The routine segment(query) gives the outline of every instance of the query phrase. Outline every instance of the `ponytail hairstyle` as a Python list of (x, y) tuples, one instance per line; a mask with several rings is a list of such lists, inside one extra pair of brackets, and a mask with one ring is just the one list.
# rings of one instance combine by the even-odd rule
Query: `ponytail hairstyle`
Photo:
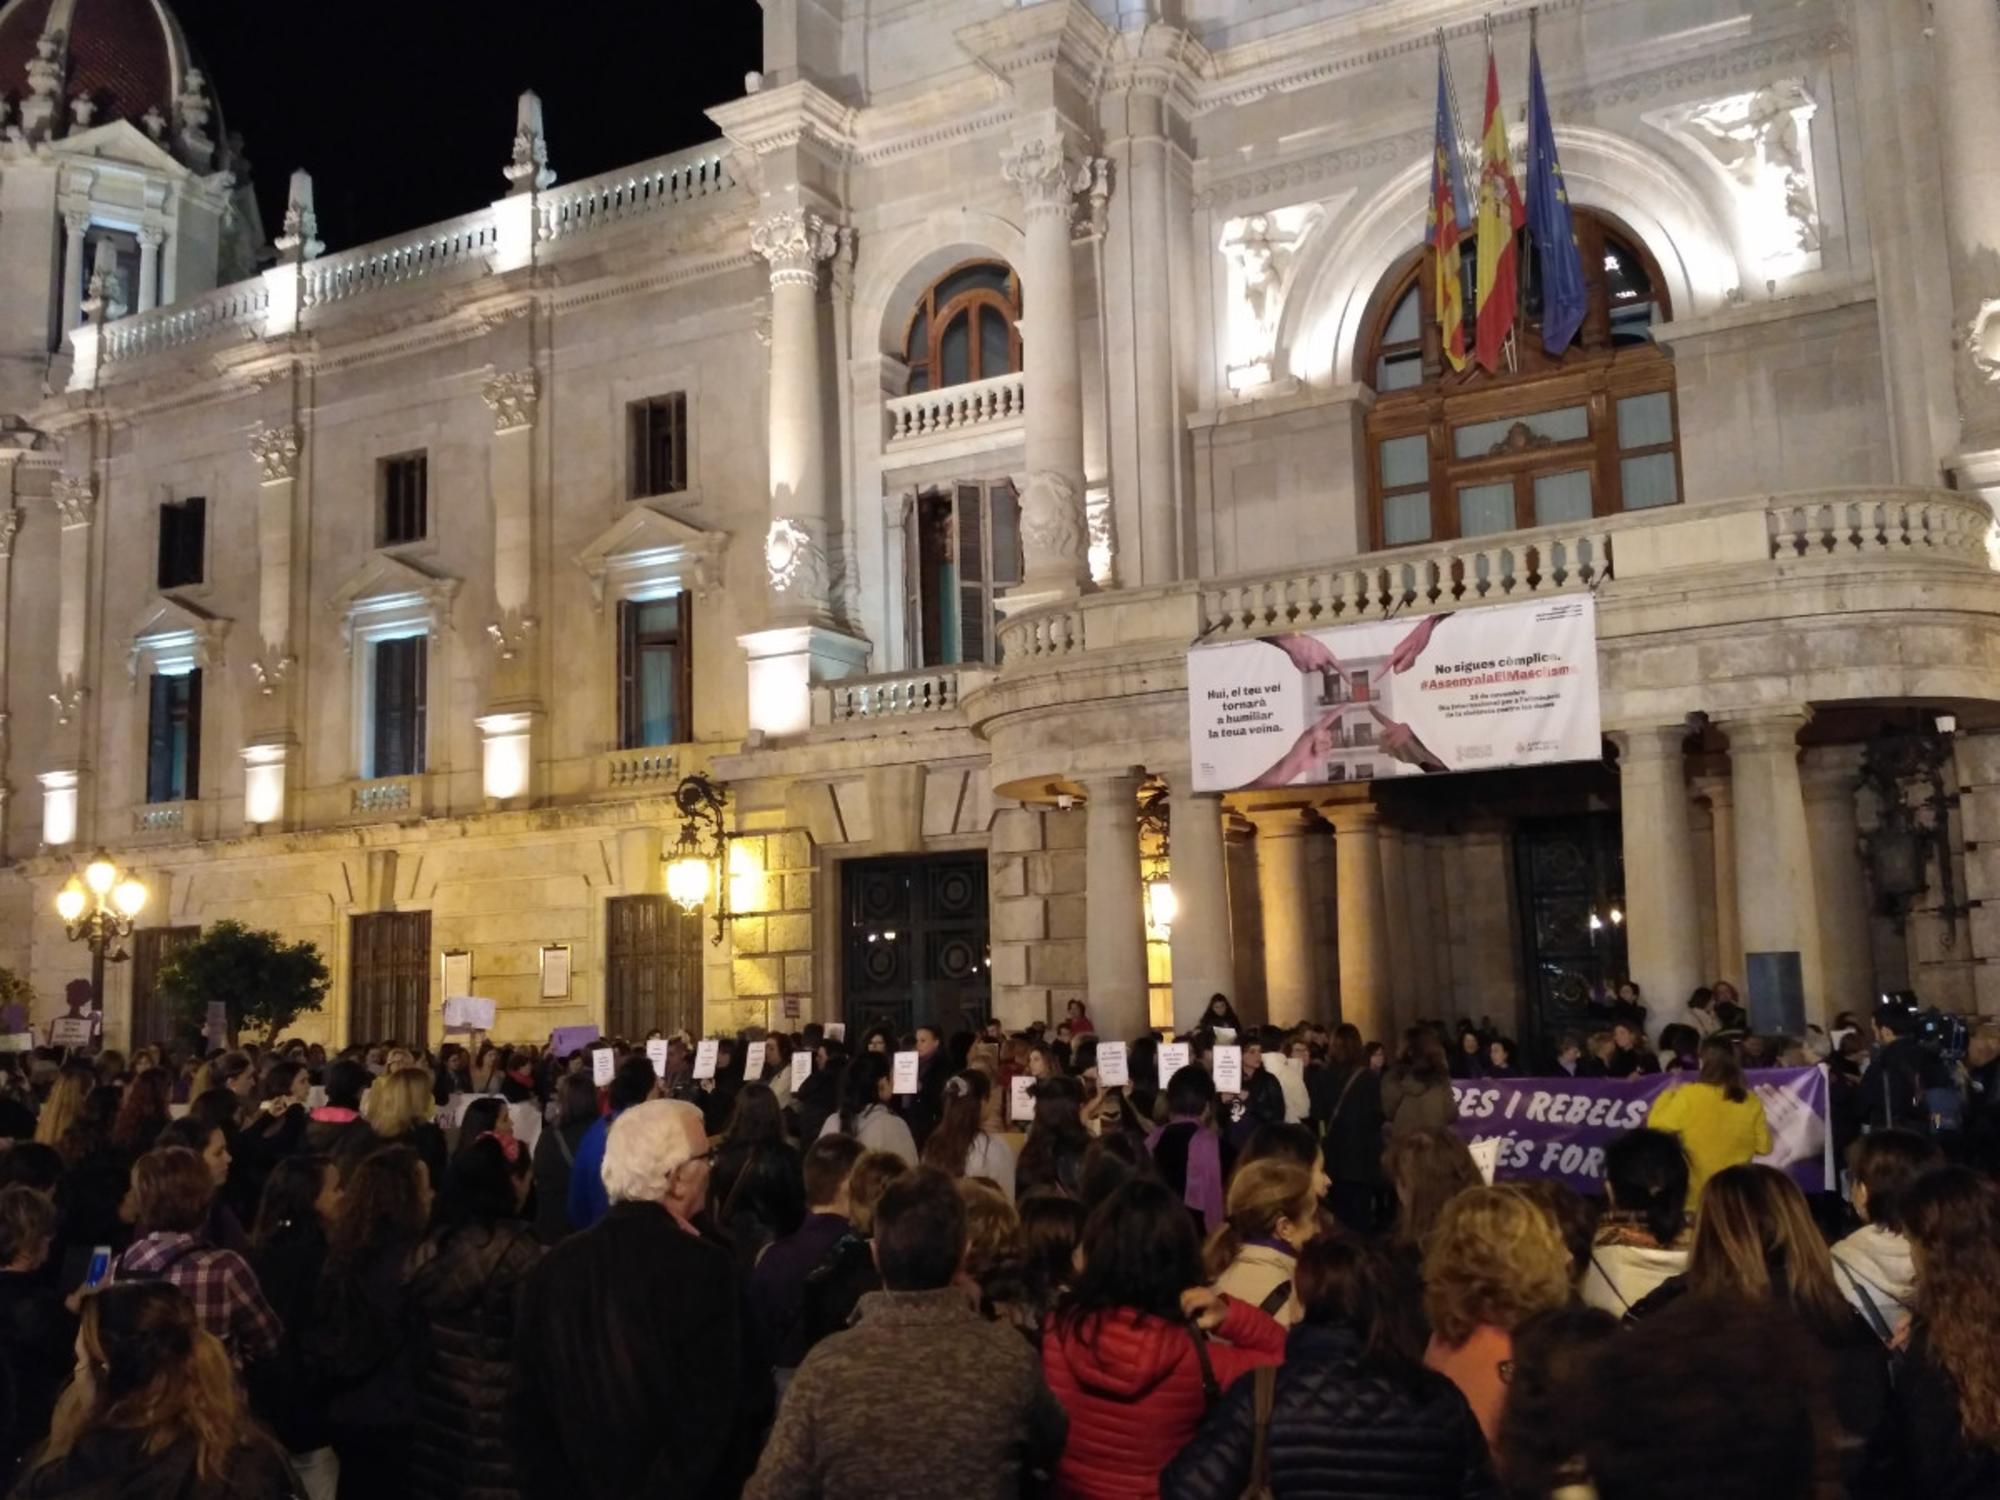
[(229, 1356), (218, 1339), (199, 1327), (191, 1301), (176, 1287), (161, 1282), (112, 1283), (84, 1300), (79, 1341), (88, 1368), (67, 1387), (54, 1413), (49, 1440), (37, 1462), (44, 1467), (68, 1456), (83, 1438), (95, 1431), (130, 1431), (140, 1436), (142, 1452), (155, 1457), (184, 1439), (193, 1443), (196, 1476), (206, 1485), (223, 1482), (232, 1453), (260, 1438), (239, 1396)]
[(941, 1119), (926, 1142), (922, 1158), (924, 1164), (935, 1167), (954, 1178), (962, 1177), (966, 1170), (968, 1155), (982, 1131), (985, 1106), (992, 1092), (991, 1082), (982, 1071), (968, 1070), (953, 1075), (945, 1084)]
[(852, 1136), (858, 1133), (861, 1116), (870, 1108), (880, 1105), (880, 1083), (890, 1077), (890, 1059), (880, 1053), (864, 1050), (850, 1059), (844, 1073), (841, 1086), (839, 1117), (841, 1131)]
[(1274, 1236), (1282, 1219), (1298, 1223), (1312, 1223), (1317, 1205), (1309, 1171), (1289, 1159), (1272, 1157), (1242, 1165), (1229, 1184), (1224, 1223), (1212, 1233), (1203, 1251), (1204, 1268), (1210, 1280), (1220, 1277), (1251, 1239)]
[(1700, 1063), (1699, 1082), (1720, 1088), (1729, 1102), (1741, 1103), (1748, 1097), (1743, 1067), (1735, 1044), (1727, 1039), (1712, 1038), (1702, 1044), (1699, 1055)]
[(1687, 1155), (1677, 1135), (1644, 1127), (1629, 1131), (1610, 1142), (1605, 1154), (1605, 1179), (1615, 1207), (1619, 1212), (1637, 1215), (1660, 1248), (1672, 1248), (1685, 1233), (1690, 1171)]

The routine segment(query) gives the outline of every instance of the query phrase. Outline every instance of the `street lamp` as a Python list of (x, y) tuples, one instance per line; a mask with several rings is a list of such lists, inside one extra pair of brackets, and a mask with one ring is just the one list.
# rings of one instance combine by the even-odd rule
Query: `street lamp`
[[(726, 791), (703, 772), (685, 775), (677, 786), (673, 797), (683, 820), (675, 848), (666, 859), (666, 886), (668, 895), (686, 914), (697, 911), (708, 897), (712, 871), (727, 859), (728, 837), (725, 822)], [(729, 916), (728, 880), (720, 874), (716, 878), (719, 891), (712, 942), (719, 945)]]
[(105, 963), (125, 961), (128, 956), (122, 948), (107, 952), (133, 931), (134, 920), (147, 902), (147, 887), (117, 866), (101, 848), (79, 874), (72, 874), (56, 896), (56, 908), (72, 941), (86, 942), (92, 956), (91, 991), (93, 1010), (102, 1013)]

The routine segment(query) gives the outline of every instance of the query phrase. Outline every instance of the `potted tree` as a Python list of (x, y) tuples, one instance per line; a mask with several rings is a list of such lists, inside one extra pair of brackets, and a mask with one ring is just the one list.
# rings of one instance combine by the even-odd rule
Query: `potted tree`
[(234, 1046), (245, 1028), (275, 1040), (300, 1016), (322, 1008), (330, 983), (329, 972), (315, 944), (304, 941), (287, 943), (274, 931), (250, 928), (227, 918), (208, 927), (199, 938), (177, 949), (163, 964), (155, 981), (161, 996), (189, 1030), (203, 1030), (211, 1003), (226, 1006), (228, 1045)]

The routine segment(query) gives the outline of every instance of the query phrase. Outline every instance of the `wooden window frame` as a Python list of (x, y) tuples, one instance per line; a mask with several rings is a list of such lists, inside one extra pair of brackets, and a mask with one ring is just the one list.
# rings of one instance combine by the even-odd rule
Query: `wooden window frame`
[[(981, 370), (979, 362), (978, 309), (993, 308), (1004, 318), (1008, 333), (1008, 361), (1006, 370), (971, 374), (967, 383), (1022, 371), (1022, 353), (1020, 329), (1021, 289), (1018, 274), (1002, 262), (981, 258), (961, 262), (948, 269), (927, 287), (907, 316), (902, 343), (911, 392), (950, 389), (936, 380), (941, 371), (943, 332), (962, 315), (969, 317), (970, 369)], [(1005, 270), (1007, 290), (1004, 294), (987, 287), (969, 288), (939, 304), (936, 300), (938, 289), (956, 275), (984, 265)], [(910, 347), (919, 317), (925, 318), (926, 339), (922, 351)]]
[[(1374, 382), (1382, 355), (1410, 349), (1409, 341), (1385, 345), (1384, 336), (1399, 304), (1414, 287), (1419, 299), (1424, 381), (1418, 386), (1381, 393), (1366, 419), (1367, 520), (1371, 547), (1386, 550), (1386, 501), (1396, 495), (1427, 493), (1430, 535), (1395, 548), (1479, 540), (1460, 533), (1458, 491), (1465, 486), (1512, 481), (1515, 530), (1533, 529), (1535, 480), (1584, 468), (1590, 472), (1593, 518), (1624, 514), (1621, 461), (1651, 453), (1674, 452), (1676, 497), (1685, 497), (1678, 438), (1678, 402), (1671, 356), (1656, 344), (1614, 346), (1604, 260), (1607, 236), (1638, 258), (1652, 288), (1656, 323), (1670, 319), (1671, 307), (1657, 265), (1636, 235), (1606, 216), (1579, 210), (1575, 216), (1590, 302), (1576, 342), (1557, 359), (1541, 349), (1538, 324), (1524, 318), (1517, 341), (1518, 371), (1450, 371), (1434, 314), (1433, 250), (1426, 246), (1386, 280), (1363, 341), (1363, 378)], [(1530, 418), (1574, 405), (1586, 409), (1589, 435), (1577, 441), (1547, 442), (1518, 425), (1487, 454), (1456, 458), (1453, 432), (1464, 425)], [(1669, 396), (1672, 438), (1665, 443), (1625, 451), (1618, 447), (1617, 402), (1657, 392)], [(1380, 463), (1382, 443), (1412, 435), (1426, 438), (1427, 481), (1385, 492)]]
[(643, 608), (666, 601), (661, 597), (621, 599), (618, 603), (619, 743), (621, 749), (650, 748), (643, 736), (642, 676), (639, 670), (642, 652), (653, 648), (674, 650), (674, 729), (677, 737), (664, 743), (693, 742), (692, 711), (693, 642), (692, 596), (683, 591), (667, 596), (677, 601), (677, 620), (673, 631), (644, 635), (638, 626)]
[[(148, 722), (145, 799), (149, 805), (199, 800), (200, 793), (201, 722), (202, 716), (202, 671), (194, 667), (186, 672), (153, 673), (149, 681)], [(178, 787), (174, 784), (172, 746), (176, 724), (186, 726), (186, 744)], [(172, 684), (185, 684), (185, 694), (178, 703), (165, 703), (163, 690)]]
[(386, 547), (407, 545), (428, 539), (428, 450), (416, 450), (384, 457), (378, 461), (379, 509), (379, 546)]
[[(368, 745), (368, 779), (425, 774), (427, 767), (427, 692), (430, 637), (426, 634), (387, 637), (369, 644), (373, 656), (370, 663)], [(393, 765), (402, 755), (384, 756), (385, 747), (390, 747), (390, 733), (384, 711), (385, 693), (382, 670), (384, 649), (408, 650), (412, 660), (412, 698), (409, 716), (410, 745), (407, 765)]]
[[(995, 664), (998, 658), (998, 631), (994, 616), (995, 602), (1003, 590), (1020, 581), (1023, 563), (1019, 553), (1019, 498), (1010, 480), (960, 480), (925, 487), (912, 499), (906, 523), (905, 554), (906, 619), (910, 661), (921, 668)], [(958, 574), (958, 653), (956, 661), (945, 661), (942, 649), (942, 624), (935, 591), (926, 585), (926, 558), (935, 556), (935, 546), (926, 549), (927, 534), (937, 533), (951, 560), (957, 560), (967, 491), (977, 495), (979, 502), (979, 577), (971, 579)], [(1010, 566), (996, 568), (996, 501), (1013, 505), (1015, 555)], [(981, 606), (982, 631), (979, 654), (969, 656), (965, 649), (965, 609), (968, 598)]]
[(633, 500), (683, 492), (688, 488), (687, 397), (683, 390), (634, 400), (627, 405), (628, 449), (628, 498)]

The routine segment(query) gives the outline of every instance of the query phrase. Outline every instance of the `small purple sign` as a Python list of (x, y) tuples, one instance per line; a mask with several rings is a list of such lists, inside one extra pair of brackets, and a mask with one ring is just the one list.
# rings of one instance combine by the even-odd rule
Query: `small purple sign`
[(551, 1034), (550, 1049), (558, 1059), (565, 1058), (574, 1053), (586, 1049), (600, 1037), (600, 1029), (595, 1023), (554, 1028)]
[[(1695, 1081), (1693, 1074), (1675, 1073), (1616, 1079), (1571, 1077), (1469, 1080), (1452, 1084), (1458, 1112), (1455, 1128), (1468, 1142), (1499, 1140), (1498, 1180), (1541, 1177), (1559, 1178), (1585, 1196), (1602, 1196), (1604, 1148), (1617, 1136), (1645, 1124), (1657, 1099), (1670, 1088)], [(1805, 1192), (1829, 1191), (1837, 1181), (1831, 1158), (1828, 1085), (1821, 1067), (1757, 1070), (1746, 1076), (1764, 1104), (1774, 1149), (1758, 1161), (1784, 1169)]]

